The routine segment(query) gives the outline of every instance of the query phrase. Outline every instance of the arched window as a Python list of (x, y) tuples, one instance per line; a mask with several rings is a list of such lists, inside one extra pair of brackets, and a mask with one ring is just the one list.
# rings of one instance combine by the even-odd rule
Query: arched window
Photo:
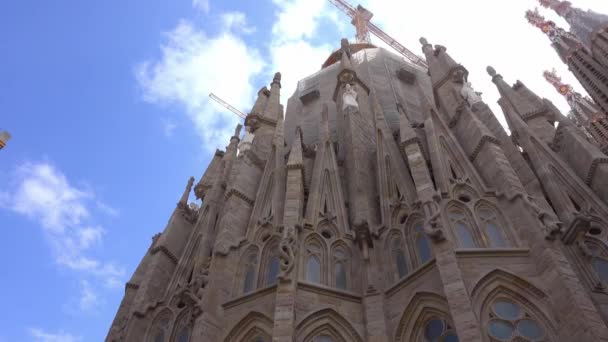
[(593, 268), (597, 274), (599, 278), (604, 284), (608, 285), (608, 255), (602, 251), (602, 248), (595, 243), (587, 242), (586, 244), (588, 248), (591, 253), (591, 261)]
[(507, 247), (507, 241), (504, 235), (504, 231), (501, 226), (497, 217), (496, 211), (484, 206), (478, 209), (477, 213), (483, 227), (489, 243), (490, 247), (498, 248), (502, 248)]
[(185, 326), (179, 331), (176, 340), (176, 342), (189, 342), (190, 334), (190, 328), (189, 326)]
[(321, 281), (320, 277), (321, 269), (321, 265), (319, 260), (317, 256), (313, 255), (310, 255), (307, 262), (307, 280), (311, 282), (320, 283)]
[(150, 330), (149, 337), (148, 341), (153, 342), (165, 342), (169, 340), (170, 326), (173, 319), (171, 313), (167, 311), (165, 311), (157, 317), (152, 325), (152, 329)]
[(318, 283), (322, 282), (321, 272), (321, 268), (322, 252), (321, 247), (315, 243), (307, 245), (307, 250), (308, 254), (306, 262), (306, 280), (311, 282)]
[(473, 248), (477, 247), (471, 231), (471, 226), (463, 212), (456, 208), (454, 208), (449, 211), (449, 217), (453, 227), (458, 240), (458, 245), (463, 248)]
[(337, 249), (334, 254), (334, 267), (335, 287), (346, 290), (347, 288), (347, 259), (345, 253), (341, 249)]
[(408, 268), (402, 240), (400, 238), (396, 238), (392, 240), (391, 248), (391, 252), (395, 267), (398, 275), (398, 279), (405, 277), (408, 273)]
[(424, 327), (424, 342), (458, 342), (459, 340), (453, 327), (449, 323), (444, 320), (435, 317), (427, 321)]
[(243, 293), (248, 293), (253, 291), (255, 282), (255, 277), (257, 261), (257, 256), (252, 254), (246, 260), (243, 290)]
[(279, 270), (279, 260), (277, 256), (274, 256), (269, 259), (266, 272), (265, 285), (266, 286), (267, 286), (275, 285)]
[(420, 264), (419, 266), (425, 263), (431, 259), (432, 255), (430, 243), (428, 237), (424, 231), (423, 224), (421, 221), (414, 224), (414, 239), (416, 247), (416, 253)]
[(316, 337), (315, 337), (313, 341), (316, 342), (334, 342), (333, 338), (327, 335), (320, 335)]
[(507, 299), (498, 299), (493, 302), (490, 313), (491, 318), (488, 322), (486, 329), (489, 336), (494, 339), (500, 341), (544, 341), (546, 337), (546, 332), (544, 327), (526, 311), (523, 307), (511, 300)]

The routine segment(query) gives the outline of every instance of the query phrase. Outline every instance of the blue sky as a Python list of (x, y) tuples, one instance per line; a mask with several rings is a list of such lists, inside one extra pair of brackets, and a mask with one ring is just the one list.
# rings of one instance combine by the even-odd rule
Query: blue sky
[[(214, 149), (224, 147), (238, 118), (207, 100), (211, 90), (243, 111), (248, 111), (258, 88), (269, 83), (275, 71), (283, 72), (283, 102), (294, 91), (297, 80), (316, 71), (342, 37), (355, 36), (347, 18), (324, 0), (271, 0), (249, 1), (160, 0), (48, 1), (20, 0), (0, 3), (0, 74), (3, 84), (0, 94), (0, 128), (10, 131), (14, 137), (0, 154), (0, 227), (4, 243), (0, 256), (3, 266), (0, 300), (6, 307), (0, 319), (0, 341), (41, 341), (48, 342), (103, 341), (123, 294), (123, 286), (150, 244), (152, 236), (163, 229), (189, 177), (202, 174)], [(496, 92), (484, 70), (491, 63), (511, 82), (518, 78), (565, 110), (567, 104), (542, 79), (542, 70), (557, 67), (564, 79), (582, 90), (565, 69), (542, 34), (523, 20), (523, 10), (536, 6), (533, 0), (502, 1), (487, 5), (487, 1), (455, 2), (442, 0), (398, 2), (371, 0), (363, 2), (375, 13), (375, 22), (419, 54), (418, 36), (425, 35), (431, 43), (447, 45), (449, 52), (470, 70), (472, 83), (499, 114)], [(581, 7), (592, 5), (599, 11), (608, 12), (607, 4), (592, 4), (593, 0), (580, 0)], [(550, 11), (542, 11), (548, 17), (555, 18)]]

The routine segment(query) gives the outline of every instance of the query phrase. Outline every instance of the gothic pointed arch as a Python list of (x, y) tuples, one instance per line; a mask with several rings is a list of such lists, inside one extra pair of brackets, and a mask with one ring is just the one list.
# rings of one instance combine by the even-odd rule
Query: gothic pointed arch
[(237, 274), (235, 278), (234, 291), (235, 296), (249, 293), (253, 291), (257, 288), (257, 279), (258, 277), (260, 252), (258, 245), (249, 245), (240, 256), (239, 266), (237, 272)]
[(411, 206), (415, 199), (415, 188), (409, 168), (392, 136), (393, 135), (386, 136), (382, 129), (388, 130), (383, 119), (377, 121), (377, 125), (383, 127), (377, 129), (377, 149), (376, 166), (378, 182), (379, 198), (381, 221), (387, 227), (394, 227), (395, 222), (394, 219), (395, 212)]
[(407, 246), (406, 251), (407, 251), (412, 269), (416, 269), (422, 266), (433, 258), (431, 242), (424, 230), (424, 217), (419, 213), (414, 213), (408, 217), (404, 225), (405, 242)]
[(604, 237), (604, 241), (592, 236), (587, 236), (584, 240), (584, 245), (585, 251), (583, 254), (585, 259), (585, 263), (588, 269), (590, 269), (595, 275), (592, 280), (595, 284), (593, 284), (595, 288), (605, 289), (608, 288), (608, 246), (607, 246)]
[(327, 273), (328, 257), (327, 244), (321, 236), (315, 232), (311, 232), (303, 241), (302, 251), (301, 268), (301, 277), (309, 283), (327, 284)]
[(190, 309), (184, 309), (179, 315), (175, 322), (172, 330), (173, 330), (170, 341), (179, 342), (187, 342), (191, 341), (191, 337), (193, 328), (193, 322), (194, 318)]
[(503, 248), (515, 245), (515, 236), (510, 228), (510, 226), (502, 213), (496, 205), (484, 199), (481, 199), (475, 203), (474, 210), (478, 225), (480, 228), (485, 241), (486, 246), (494, 248)]
[(277, 277), (279, 273), (279, 251), (280, 236), (275, 235), (265, 240), (260, 260), (258, 283), (258, 287), (266, 287), (274, 285), (276, 282)]
[(159, 311), (152, 321), (149, 328), (147, 332), (145, 341), (150, 342), (168, 342), (170, 337), (171, 332), (171, 328), (173, 324), (174, 314), (169, 308), (164, 308)]
[(400, 320), (395, 331), (395, 342), (401, 342), (435, 340), (443, 339), (456, 335), (452, 321), (449, 312), (449, 308), (445, 298), (435, 293), (427, 292), (417, 292), (412, 296), (403, 312)]
[(445, 213), (450, 223), (452, 234), (457, 246), (461, 248), (479, 248), (484, 246), (483, 238), (476, 225), (472, 214), (465, 204), (457, 200), (452, 200), (445, 205)]
[(248, 237), (252, 238), (256, 233), (260, 229), (272, 227), (273, 216), (277, 214), (272, 212), (272, 198), (274, 182), (274, 171), (275, 165), (273, 152), (267, 162), (260, 180), (248, 225)]
[(404, 239), (402, 231), (397, 229), (391, 229), (386, 235), (384, 243), (384, 256), (385, 260), (384, 265), (386, 265), (387, 278), (394, 282), (399, 280), (407, 276), (412, 268), (407, 250), (407, 246)]
[(332, 287), (344, 290), (352, 290), (353, 286), (353, 278), (352, 273), (353, 265), (352, 260), (353, 260), (351, 251), (347, 244), (342, 240), (337, 240), (332, 245), (330, 249), (330, 255), (329, 274), (328, 278)]
[(300, 321), (296, 327), (296, 342), (315, 342), (315, 337), (326, 335), (333, 338), (337, 342), (364, 342), (360, 335), (346, 319), (333, 309), (329, 308), (325, 308), (310, 314)]
[(571, 184), (553, 164), (549, 164), (549, 169), (559, 184), (564, 194), (564, 198), (571, 204), (569, 206), (578, 212), (584, 212), (590, 210), (590, 205), (586, 199), (585, 201), (585, 195), (581, 193), (578, 187)]
[(471, 292), (471, 297), (474, 309), (481, 321), (484, 334), (485, 341), (501, 340), (506, 341), (519, 341), (522, 337), (528, 340), (556, 340), (556, 321), (552, 316), (546, 294), (539, 288), (522, 278), (500, 269), (496, 269), (483, 276), (474, 286)]
[(261, 313), (256, 311), (252, 311), (247, 314), (234, 325), (223, 341), (226, 342), (237, 342), (248, 341), (259, 342), (255, 339), (259, 337), (265, 342), (270, 342), (273, 328), (273, 320)]
[(330, 141), (321, 144), (316, 152), (312, 175), (312, 180), (306, 209), (305, 220), (315, 227), (322, 223), (328, 223), (334, 225), (339, 231), (341, 236), (349, 232), (347, 214), (344, 204), (344, 196), (342, 192), (342, 185), (336, 158)]

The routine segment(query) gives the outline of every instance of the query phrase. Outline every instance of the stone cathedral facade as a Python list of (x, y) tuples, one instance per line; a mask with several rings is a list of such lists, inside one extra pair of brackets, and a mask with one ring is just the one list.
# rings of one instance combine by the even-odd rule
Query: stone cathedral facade
[[(435, 342), (474, 341), (608, 341), (608, 157), (582, 129), (518, 80), (513, 86), (489, 66), (488, 73), (501, 94), (500, 102), (511, 132), (509, 136), (469, 82), (466, 66), (461, 65), (442, 47), (420, 39), (429, 70), (407, 62), (390, 52), (367, 44), (349, 44), (345, 39), (317, 73), (300, 81), (284, 109), (280, 103), (281, 77), (277, 73), (268, 88), (263, 86), (245, 122), (247, 131), (241, 139), (239, 125), (224, 152), (218, 150), (197, 184), (191, 178), (165, 229), (156, 236), (125, 288), (125, 294), (106, 341), (182, 342), (192, 341), (231, 342), (379, 342), (390, 341)], [(202, 200), (201, 206), (187, 204), (191, 190)]]

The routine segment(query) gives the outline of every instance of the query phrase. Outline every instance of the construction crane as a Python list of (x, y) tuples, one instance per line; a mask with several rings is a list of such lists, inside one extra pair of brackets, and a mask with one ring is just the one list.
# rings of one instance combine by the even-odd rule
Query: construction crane
[(4, 148), (6, 145), (9, 139), (10, 141), (11, 136), (8, 132), (4, 131), (5, 132), (0, 133), (0, 150)]
[(210, 92), (209, 97), (223, 106), (238, 116), (244, 119), (248, 116), (225, 101), (218, 97), (212, 93), (211, 94)]
[(426, 69), (428, 66), (424, 60), (408, 49), (371, 22), (370, 21), (374, 14), (360, 5), (359, 4), (356, 8), (346, 1), (344, 0), (330, 0), (328, 1), (352, 18), (351, 23), (356, 27), (356, 38), (358, 43), (370, 43), (370, 32), (393, 48), (411, 62), (420, 66)]

